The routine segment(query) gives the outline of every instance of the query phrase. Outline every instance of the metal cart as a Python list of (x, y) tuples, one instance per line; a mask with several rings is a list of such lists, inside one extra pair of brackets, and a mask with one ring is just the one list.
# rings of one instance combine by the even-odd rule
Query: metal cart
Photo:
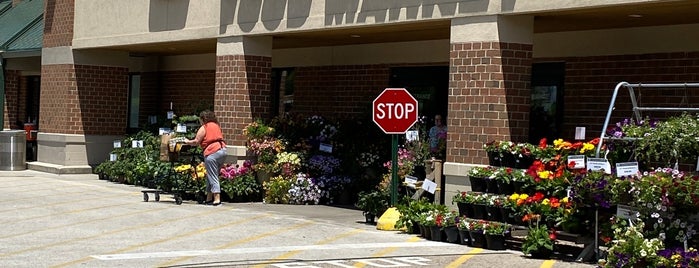
[(182, 196), (184, 192), (184, 180), (179, 178), (180, 174), (175, 170), (175, 163), (188, 163), (191, 165), (190, 172), (196, 173), (195, 167), (198, 163), (203, 162), (202, 155), (195, 153), (185, 153), (190, 151), (191, 146), (180, 142), (178, 142), (170, 145), (168, 155), (170, 166), (167, 173), (164, 177), (167, 181), (167, 189), (156, 189), (142, 190), (144, 203), (149, 201), (149, 194), (153, 194), (155, 202), (160, 201), (160, 194), (172, 194), (176, 204), (181, 205), (183, 201)]

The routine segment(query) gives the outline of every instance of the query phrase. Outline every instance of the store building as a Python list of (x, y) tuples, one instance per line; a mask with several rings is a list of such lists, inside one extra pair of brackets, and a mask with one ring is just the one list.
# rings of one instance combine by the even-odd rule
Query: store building
[[(406, 87), (418, 98), (423, 115), (445, 114), (449, 130), (445, 165), (446, 193), (467, 187), (466, 172), (470, 166), (488, 163), (482, 144), (493, 139), (535, 143), (541, 137), (573, 138), (575, 127), (587, 127), (587, 137), (598, 136), (616, 83), (623, 81), (639, 83), (682, 83), (699, 81), (699, 23), (699, 5), (696, 1), (610, 0), (568, 0), (546, 1), (482, 0), (387, 1), (383, 0), (272, 0), (250, 1), (222, 0), (45, 0), (37, 161), (30, 163), (30, 168), (56, 170), (83, 170), (104, 160), (115, 138), (146, 122), (150, 116), (165, 114), (171, 107), (176, 114), (186, 113), (199, 106), (213, 106), (231, 146), (230, 155), (245, 156), (242, 128), (255, 118), (272, 116), (286, 110), (335, 117), (370, 115), (370, 103), (385, 87)], [(697, 94), (682, 89), (667, 93), (644, 93), (642, 101), (686, 105), (696, 104)], [(617, 118), (630, 117), (629, 98), (619, 97)]]

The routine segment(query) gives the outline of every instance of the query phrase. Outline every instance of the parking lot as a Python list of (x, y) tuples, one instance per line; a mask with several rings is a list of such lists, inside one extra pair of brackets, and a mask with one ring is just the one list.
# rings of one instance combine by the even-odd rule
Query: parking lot
[(594, 265), (556, 260), (538, 260), (526, 258), (518, 250), (491, 251), (454, 244), (427, 241), (416, 236), (393, 231), (380, 231), (371, 225), (364, 224), (361, 211), (327, 206), (274, 205), (259, 203), (229, 203), (216, 207), (200, 205), (188, 200), (177, 206), (170, 195), (164, 195), (159, 202), (143, 202), (142, 188), (98, 180), (96, 175), (56, 175), (27, 170), (23, 171), (0, 171), (0, 240), (0, 267), (288, 267), (554, 267), (594, 267)]

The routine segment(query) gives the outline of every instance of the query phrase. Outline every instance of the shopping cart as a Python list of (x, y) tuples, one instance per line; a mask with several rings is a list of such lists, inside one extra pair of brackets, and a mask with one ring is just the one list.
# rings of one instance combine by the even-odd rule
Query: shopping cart
[[(161, 176), (159, 185), (161, 189), (152, 189), (142, 190), (144, 203), (149, 201), (149, 194), (153, 194), (155, 202), (160, 201), (160, 194), (172, 194), (176, 204), (179, 205), (183, 203), (183, 194), (185, 193), (187, 180), (192, 178), (190, 176), (196, 176), (196, 172), (195, 168), (199, 163), (203, 162), (203, 157), (190, 146), (181, 141), (174, 141), (169, 144), (168, 157), (170, 167), (167, 172)], [(176, 163), (186, 163), (192, 167), (184, 171), (175, 171)], [(194, 193), (200, 195), (202, 193)]]

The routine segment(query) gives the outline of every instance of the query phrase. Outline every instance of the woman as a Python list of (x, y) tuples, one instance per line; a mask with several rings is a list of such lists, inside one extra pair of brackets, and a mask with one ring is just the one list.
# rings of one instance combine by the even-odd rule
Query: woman
[(207, 193), (205, 204), (217, 206), (221, 205), (220, 196), (220, 192), (219, 175), (221, 167), (227, 155), (226, 150), (226, 146), (220, 126), (215, 115), (212, 111), (207, 110), (200, 112), (200, 122), (202, 125), (198, 130), (194, 140), (187, 139), (185, 142), (190, 145), (200, 145), (203, 149), (204, 161), (206, 169), (207, 183), (206, 191)]
[(430, 152), (441, 157), (443, 152), (441, 151), (445, 148), (440, 148), (445, 145), (443, 144), (440, 146), (440, 142), (446, 142), (447, 126), (443, 124), (443, 120), (442, 116), (438, 114), (434, 119), (435, 124), (429, 131)]

